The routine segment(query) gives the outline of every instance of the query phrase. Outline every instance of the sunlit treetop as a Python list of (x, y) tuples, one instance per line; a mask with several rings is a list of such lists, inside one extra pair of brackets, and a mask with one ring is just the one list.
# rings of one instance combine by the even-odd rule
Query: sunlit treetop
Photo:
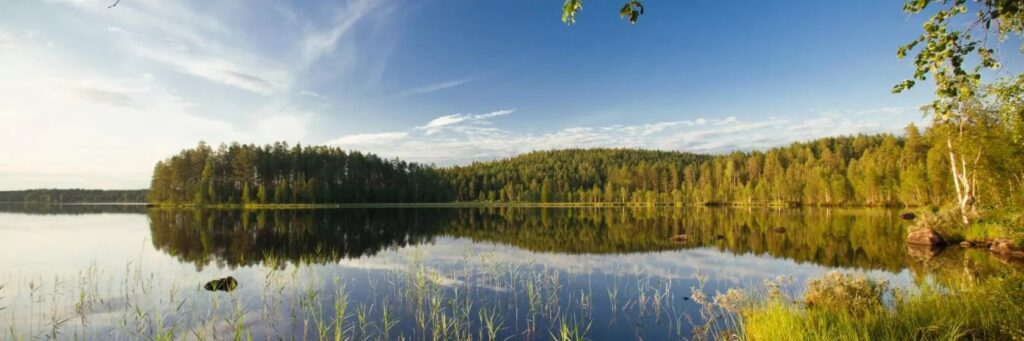
[[(898, 49), (897, 56), (902, 59), (914, 52), (915, 71), (912, 78), (903, 81), (892, 88), (895, 94), (911, 88), (919, 81), (924, 81), (931, 77), (936, 86), (936, 98), (929, 107), (940, 122), (957, 118), (959, 105), (977, 98), (981, 83), (981, 70), (986, 69), (998, 69), (1000, 65), (994, 46), (1012, 36), (1021, 36), (1024, 25), (1024, 2), (1017, 0), (905, 0), (904, 11), (915, 14), (923, 12), (930, 8), (939, 8), (923, 25), (923, 34)], [(964, 26), (959, 19), (969, 15), (973, 13), (975, 18)], [(1004, 88), (1003, 95), (1009, 95)]]

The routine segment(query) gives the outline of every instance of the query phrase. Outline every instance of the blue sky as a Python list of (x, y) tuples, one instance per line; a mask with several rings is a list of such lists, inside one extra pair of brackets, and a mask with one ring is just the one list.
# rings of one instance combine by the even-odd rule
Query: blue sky
[(890, 86), (912, 74), (911, 64), (894, 58), (896, 47), (918, 35), (924, 17), (902, 14), (900, 1), (646, 1), (648, 12), (635, 26), (617, 18), (618, 1), (587, 0), (575, 26), (560, 22), (560, 0), (489, 1), (470, 0), (200, 1), (125, 0), (108, 10), (109, 0), (43, 0), (0, 3), (0, 110), (0, 189), (48, 187), (146, 188), (153, 163), (202, 140), (215, 145), (224, 142), (331, 144), (405, 159), (447, 165), (504, 157), (531, 150), (573, 147), (637, 147), (714, 153), (767, 147), (829, 135), (898, 131), (910, 121), (924, 121), (917, 108), (929, 100), (931, 91), (925, 86), (902, 95), (891, 95)]

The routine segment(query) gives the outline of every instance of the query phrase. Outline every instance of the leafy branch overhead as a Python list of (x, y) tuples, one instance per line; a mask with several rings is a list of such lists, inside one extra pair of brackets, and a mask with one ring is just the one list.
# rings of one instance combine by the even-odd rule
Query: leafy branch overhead
[[(898, 48), (897, 57), (901, 59), (916, 51), (914, 58), (915, 71), (911, 79), (904, 80), (893, 87), (893, 92), (898, 93), (911, 88), (919, 81), (924, 81), (931, 77), (935, 83), (937, 97), (930, 107), (941, 121), (952, 119), (960, 103), (965, 103), (976, 97), (983, 69), (997, 69), (1001, 66), (996, 57), (996, 51), (990, 47), (990, 35), (1000, 42), (1012, 34), (1020, 36), (1024, 27), (1024, 2), (1018, 0), (905, 0), (904, 11), (916, 14), (924, 11), (934, 4), (940, 9), (922, 25), (924, 32), (918, 38)], [(977, 17), (964, 25), (955, 18), (973, 11)]]
[[(629, 0), (620, 8), (619, 12), (620, 18), (627, 18), (631, 24), (635, 24), (640, 16), (644, 14), (644, 7), (641, 0)], [(563, 6), (562, 21), (567, 24), (574, 24), (576, 20), (576, 14), (583, 9), (582, 0), (566, 0)]]

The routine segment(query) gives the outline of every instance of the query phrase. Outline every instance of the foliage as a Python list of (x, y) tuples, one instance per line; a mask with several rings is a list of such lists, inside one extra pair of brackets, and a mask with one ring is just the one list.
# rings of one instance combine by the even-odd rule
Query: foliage
[[(627, 18), (631, 24), (635, 24), (640, 16), (644, 14), (644, 7), (641, 0), (629, 0), (619, 9), (619, 14), (621, 18)], [(567, 24), (575, 24), (577, 13), (583, 9), (582, 0), (566, 0), (562, 9), (562, 21)]]
[[(535, 152), (508, 159), (445, 169), (443, 174), (449, 179), (456, 201), (610, 203), (633, 205), (673, 204), (678, 205), (729, 204), (748, 205), (896, 206), (940, 205), (950, 200), (952, 193), (945, 140), (953, 131), (946, 125), (931, 126), (923, 133), (911, 124), (902, 138), (886, 134), (832, 137), (761, 151), (713, 156), (639, 150), (602, 149)], [(979, 186), (985, 190), (981, 200), (992, 206), (1021, 201), (1024, 182), (1014, 185), (1018, 179), (1024, 179), (1024, 146), (994, 143), (979, 161)], [(967, 128), (974, 142), (962, 145), (966, 147), (991, 144), (1009, 134), (998, 125), (980, 124)]]
[[(778, 298), (770, 298), (746, 306), (741, 313), (745, 338), (752, 340), (873, 340), (944, 339), (1012, 339), (1024, 337), (1024, 315), (1020, 314), (1019, 308), (1024, 301), (1024, 278), (1019, 274), (1002, 277), (992, 277), (973, 282), (959, 283), (941, 287), (926, 283), (915, 292), (889, 291), (895, 296), (891, 306), (871, 309), (830, 309), (819, 305), (805, 306)], [(828, 298), (837, 304), (842, 302), (844, 295)], [(870, 284), (870, 279), (860, 279)], [(875, 291), (868, 290), (872, 297)]]
[(0, 191), (0, 203), (47, 203), (51, 204), (68, 203), (141, 203), (146, 202), (147, 190), (100, 190), (78, 189), (35, 189), (31, 190), (11, 191)]
[(922, 132), (911, 124), (902, 138), (887, 134), (832, 137), (761, 151), (711, 155), (636, 149), (573, 149), (533, 152), (510, 158), (455, 167), (437, 168), (327, 147), (289, 147), (282, 143), (262, 147), (234, 144), (213, 150), (203, 143), (157, 164), (149, 200), (158, 203), (206, 205), (233, 204), (251, 206), (297, 204), (452, 202), (559, 203), (634, 205), (803, 205), (832, 206), (902, 206), (943, 205), (953, 196), (946, 140), (952, 134), (962, 135), (957, 151), (978, 157), (975, 181), (980, 189), (977, 201), (992, 207), (1024, 202), (1024, 144), (998, 143), (1010, 134), (1003, 126), (980, 118), (965, 129), (939, 123)]
[(186, 150), (157, 164), (154, 170), (149, 200), (155, 203), (207, 205), (229, 203), (245, 205), (258, 204), (404, 202), (431, 202), (448, 201), (450, 197), (445, 184), (432, 167), (396, 160), (386, 160), (371, 154), (344, 151), (337, 148), (323, 146), (305, 147), (298, 145), (291, 147), (284, 143), (263, 146), (234, 144), (220, 146), (216, 151), (201, 142), (196, 148)]
[(969, 226), (963, 224), (959, 218), (959, 214), (955, 207), (947, 206), (937, 210), (921, 213), (911, 228), (914, 229), (931, 229), (951, 242), (954, 241), (966, 239), (964, 231)]
[[(980, 85), (982, 69), (995, 69), (1000, 67), (995, 50), (988, 46), (989, 33), (995, 35), (1001, 41), (1011, 34), (1019, 36), (1024, 28), (1024, 4), (1016, 0), (973, 0), (970, 7), (967, 0), (905, 0), (904, 11), (911, 13), (921, 13), (933, 5), (939, 8), (923, 25), (924, 32), (919, 37), (898, 49), (897, 56), (902, 59), (916, 49), (917, 53), (914, 58), (915, 70), (913, 77), (896, 85), (892, 90), (897, 93), (913, 87), (917, 81), (924, 81), (931, 75), (936, 86), (936, 97), (931, 106), (935, 111), (937, 120), (947, 120), (958, 114), (959, 105), (977, 98), (976, 91)], [(973, 6), (977, 17), (965, 29), (956, 19), (970, 11)]]
[(863, 314), (883, 308), (883, 295), (888, 288), (888, 282), (871, 280), (865, 277), (845, 274), (836, 271), (832, 271), (819, 278), (813, 279), (808, 282), (804, 300), (805, 304), (809, 307), (846, 312), (856, 314)]

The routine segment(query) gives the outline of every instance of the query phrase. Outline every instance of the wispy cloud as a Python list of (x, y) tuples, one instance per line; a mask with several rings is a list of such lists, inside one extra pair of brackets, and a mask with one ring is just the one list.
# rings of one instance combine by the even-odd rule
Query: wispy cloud
[(468, 77), (464, 78), (431, 84), (425, 86), (419, 87), (404, 91), (395, 94), (394, 97), (403, 97), (426, 94), (435, 92), (459, 86), (471, 81), (474, 78)]
[(572, 127), (537, 133), (516, 131), (502, 128), (490, 119), (510, 114), (515, 110), (502, 110), (484, 114), (456, 114), (440, 116), (426, 123), (403, 132), (351, 135), (332, 140), (327, 143), (378, 153), (385, 156), (446, 165), (501, 158), (535, 150), (571, 148), (621, 147), (662, 149), (706, 153), (716, 153), (767, 148), (820, 137), (861, 133), (898, 132), (918, 114), (910, 110), (858, 110), (864, 114), (853, 117), (826, 112), (807, 118), (768, 117), (755, 120), (741, 120), (734, 116), (722, 118), (699, 118), (691, 120), (658, 122), (644, 124)]
[(445, 128), (460, 124), (468, 124), (476, 122), (485, 122), (491, 118), (510, 114), (516, 111), (513, 109), (505, 109), (483, 114), (454, 114), (441, 116), (434, 119), (427, 123), (426, 125), (417, 127), (416, 129), (425, 131), (428, 136), (439, 132)]
[(384, 1), (378, 0), (356, 0), (348, 3), (343, 9), (339, 10), (336, 20), (329, 28), (321, 31), (312, 31), (302, 39), (300, 45), (304, 63), (310, 64), (325, 56), (335, 52), (339, 44), (348, 33), (355, 27), (357, 23), (374, 10), (378, 8)]
[(400, 141), (408, 137), (408, 132), (386, 132), (384, 133), (371, 133), (347, 135), (328, 141), (327, 144), (355, 149), (368, 146), (379, 146)]

